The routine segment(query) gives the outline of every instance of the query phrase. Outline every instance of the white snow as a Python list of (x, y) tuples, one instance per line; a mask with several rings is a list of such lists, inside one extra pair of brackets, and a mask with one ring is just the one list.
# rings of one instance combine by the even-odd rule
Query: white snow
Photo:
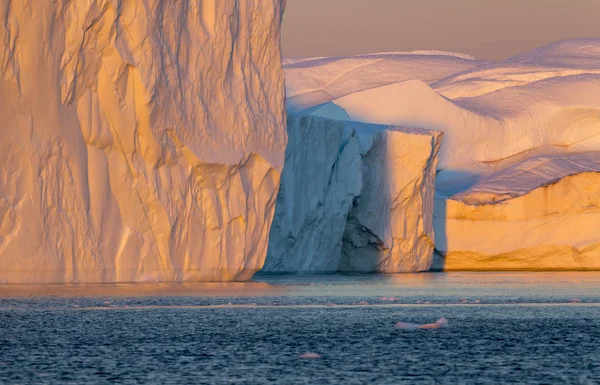
[(398, 272), (421, 271), (429, 269), (433, 250), (433, 228), (432, 223), (435, 165), (442, 135), (437, 132), (345, 122), (315, 117), (289, 116), (288, 121), (289, 138), (284, 169), (270, 238), (268, 255), (263, 272), (274, 273), (328, 273), (340, 271), (353, 272)]
[(433, 83), (455, 73), (474, 68), (487, 62), (476, 60), (469, 56), (437, 51), (417, 51), (415, 52), (381, 53), (343, 57), (308, 58), (304, 59), (289, 59), (284, 61), (284, 66), (286, 77), (287, 105), (291, 112), (296, 112), (328, 102), (353, 93), (384, 85), (407, 80), (418, 79), (428, 83)]
[(149, 0), (115, 2), (110, 0), (14, 2), (0, 6), (1, 75), (0, 90), (0, 281), (10, 283), (163, 281), (184, 280), (245, 280), (263, 265), (286, 144), (283, 77), (280, 50), (280, 26), (282, 7), (280, 0), (204, 0), (196, 3)]
[[(340, 118), (378, 124), (410, 126), (444, 131), (445, 137), (440, 156), (439, 169), (468, 171), (479, 174), (494, 171), (502, 161), (502, 167), (522, 159), (527, 152), (534, 151), (536, 155), (552, 151), (577, 152), (600, 149), (600, 60), (596, 54), (600, 47), (600, 40), (585, 39), (568, 41), (535, 51), (529, 56), (522, 55), (502, 63), (483, 63), (434, 82), (429, 82), (398, 65), (405, 77), (389, 76), (393, 71), (382, 70), (380, 75), (351, 72), (345, 80), (347, 91), (354, 84), (368, 83), (372, 85), (322, 103), (318, 102), (308, 108), (307, 112), (319, 116)], [(287, 88), (295, 88), (297, 79), (322, 79), (323, 68), (311, 69), (302, 62), (304, 73), (302, 77), (295, 75), (293, 70), (286, 66)], [(331, 89), (330, 84), (322, 84), (321, 89)], [(391, 67), (395, 64), (390, 60), (383, 60)], [(423, 72), (428, 73), (430, 66), (423, 66)], [(549, 63), (554, 63), (556, 67), (549, 67)]]

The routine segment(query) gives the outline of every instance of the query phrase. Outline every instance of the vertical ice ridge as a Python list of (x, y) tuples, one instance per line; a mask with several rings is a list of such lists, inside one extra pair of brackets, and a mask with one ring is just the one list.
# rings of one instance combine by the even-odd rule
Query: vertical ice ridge
[(188, 280), (248, 280), (263, 264), (286, 143), (283, 78), (279, 40), (282, 6), (280, 0), (208, 0), (202, 1), (130, 0), (32, 1), (0, 0), (0, 33), (2, 74), (0, 96), (7, 101), (0, 109), (0, 143), (8, 150), (0, 156), (0, 163), (10, 166), (6, 170), (19, 170), (12, 179), (0, 177), (0, 282), (92, 282)]

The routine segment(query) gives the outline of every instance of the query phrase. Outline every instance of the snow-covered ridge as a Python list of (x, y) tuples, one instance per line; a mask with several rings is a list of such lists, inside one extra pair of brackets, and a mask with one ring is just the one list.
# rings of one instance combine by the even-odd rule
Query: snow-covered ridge
[(422, 52), (420, 53), (385, 53), (353, 56), (349, 57), (332, 57), (305, 59), (288, 60), (284, 67), (286, 75), (286, 84), (288, 108), (292, 111), (298, 111), (331, 101), (337, 98), (368, 89), (396, 82), (419, 79), (431, 84), (452, 74), (476, 67), (488, 62), (474, 60), (472, 58), (437, 52)]
[(460, 201), (469, 205), (496, 204), (523, 196), (533, 191), (559, 182), (564, 178), (571, 176), (590, 172), (595, 173), (600, 172), (600, 152), (589, 152), (585, 153), (539, 156), (531, 158), (483, 178), (467, 190), (454, 195), (449, 199)]
[(310, 63), (312, 64), (321, 60), (339, 60), (365, 58), (381, 58), (399, 56), (449, 56), (469, 60), (478, 60), (474, 57), (463, 53), (435, 50), (416, 50), (412, 51), (398, 51), (378, 52), (352, 55), (346, 56), (328, 57), (324, 56), (308, 57), (293, 57), (283, 58), (283, 63), (284, 67), (288, 68), (299, 65), (302, 66)]
[(531, 65), (549, 67), (578, 68), (597, 69), (600, 65), (600, 38), (577, 38), (560, 41), (540, 47), (524, 53), (516, 55), (506, 60), (505, 63), (512, 64)]
[[(461, 170), (483, 175), (524, 159), (521, 155), (529, 153), (539, 155), (546, 153), (594, 151), (600, 149), (600, 133), (597, 128), (600, 123), (600, 60), (595, 68), (581, 66), (552, 68), (540, 65), (547, 56), (536, 54), (526, 61), (525, 56), (503, 63), (481, 63), (473, 68), (462, 70), (429, 84), (415, 75), (409, 80), (396, 81), (384, 73), (375, 80), (372, 74), (364, 77), (354, 70), (344, 81), (345, 88), (358, 90), (322, 103), (323, 91), (314, 91), (297, 96), (292, 96), (288, 103), (306, 106), (313, 104), (306, 112), (327, 117), (334, 110), (337, 118), (380, 124), (409, 126), (445, 131), (445, 138), (440, 155), (439, 170)], [(572, 60), (575, 52), (585, 60), (594, 58), (593, 50), (588, 55), (580, 46), (594, 44), (600, 48), (600, 39), (576, 40), (554, 45), (551, 51), (555, 57), (559, 48), (569, 50)], [(322, 70), (305, 69), (304, 79), (314, 72), (321, 76)], [(419, 71), (427, 73), (429, 67), (423, 63)], [(324, 82), (322, 89), (330, 90), (331, 86)], [(398, 70), (410, 78), (412, 73)], [(303, 103), (295, 102), (300, 97)], [(327, 95), (334, 97), (328, 90)]]

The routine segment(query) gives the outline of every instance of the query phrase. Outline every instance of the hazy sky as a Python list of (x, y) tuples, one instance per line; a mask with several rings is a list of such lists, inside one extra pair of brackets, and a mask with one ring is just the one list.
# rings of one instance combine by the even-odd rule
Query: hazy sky
[(283, 23), (283, 56), (315, 56), (342, 55), (372, 52), (435, 49), (465, 53), (484, 59), (500, 60), (548, 43), (569, 38), (582, 37), (600, 37), (600, 0), (288, 0)]

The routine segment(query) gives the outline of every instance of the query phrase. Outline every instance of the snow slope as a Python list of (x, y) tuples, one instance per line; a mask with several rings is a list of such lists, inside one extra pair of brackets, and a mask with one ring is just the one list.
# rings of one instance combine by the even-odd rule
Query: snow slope
[(286, 144), (283, 76), (280, 53), (280, 22), (283, 8), (279, 0), (204, 0), (184, 3), (159, 0), (117, 1), (106, 0), (60, 1), (0, 0), (1, 45), (0, 113), (0, 283), (168, 281), (193, 280), (246, 280), (263, 265)]
[(288, 119), (288, 132), (289, 138), (284, 169), (270, 238), (268, 255), (263, 272), (278, 273), (383, 272), (392, 273), (428, 270), (431, 264), (433, 248), (433, 227), (432, 220), (436, 161), (442, 135), (438, 132), (337, 121), (315, 117), (290, 115)]
[(413, 52), (384, 53), (361, 55), (346, 57), (336, 57), (293, 59), (284, 60), (284, 66), (286, 77), (287, 105), (290, 111), (295, 112), (313, 107), (356, 92), (396, 82), (415, 79), (421, 80), (427, 83), (433, 83), (455, 73), (470, 69), (486, 63), (465, 55), (434, 51), (417, 51)]
[[(600, 150), (600, 74), (580, 74), (548, 78), (513, 87), (506, 87), (472, 97), (462, 97), (458, 100), (452, 100), (439, 94), (428, 85), (420, 80), (411, 80), (387, 85), (355, 93), (335, 100), (331, 103), (346, 113), (348, 120), (380, 124), (401, 125), (444, 131), (445, 138), (440, 155), (439, 170), (465, 170), (479, 174), (485, 174), (498, 169), (500, 163), (507, 165), (521, 159), (527, 152), (564, 151), (579, 151)], [(326, 105), (312, 110), (312, 115), (328, 117), (334, 108)]]
[[(477, 175), (485, 175), (536, 155), (600, 150), (600, 60), (597, 54), (600, 50), (600, 39), (576, 39), (550, 45), (499, 63), (483, 63), (429, 84), (415, 76), (411, 80), (391, 81), (385, 72), (380, 75), (381, 81), (372, 79), (378, 77), (372, 74), (365, 79), (357, 75), (349, 84), (366, 82), (384, 84), (354, 92), (325, 103), (308, 108), (305, 112), (318, 116), (380, 124), (409, 126), (444, 131), (445, 135), (438, 166), (441, 189), (446, 184), (454, 185), (458, 179), (470, 180)], [(305, 67), (306, 77), (310, 77), (313, 70)], [(458, 190), (469, 184), (458, 181)], [(320, 75), (321, 69), (313, 71)]]

